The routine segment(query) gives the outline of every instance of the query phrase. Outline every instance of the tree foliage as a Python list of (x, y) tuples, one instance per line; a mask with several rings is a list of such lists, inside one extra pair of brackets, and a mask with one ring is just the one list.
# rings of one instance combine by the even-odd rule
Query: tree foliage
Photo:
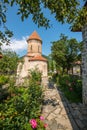
[(78, 12), (73, 21), (71, 28), (72, 31), (81, 31), (84, 25), (87, 25), (87, 2), (86, 0), (86, 5), (82, 8), (78, 10)]
[[(3, 26), (4, 30), (2, 31), (0, 31), (0, 39), (1, 45), (4, 41), (5, 42), (8, 44), (9, 40), (8, 37), (9, 39), (12, 35), (12, 31), (11, 33), (5, 25), (6, 21), (7, 21), (6, 16), (6, 12), (9, 6), (8, 5), (12, 6), (17, 5), (18, 7), (18, 9), (17, 14), (21, 16), (22, 21), (30, 16), (32, 16), (32, 21), (40, 27), (41, 26), (46, 27), (46, 28), (50, 26), (49, 22), (50, 22), (48, 18), (46, 18), (44, 12), (43, 13), (43, 8), (45, 9), (49, 9), (51, 14), (54, 14), (56, 20), (63, 23), (65, 22), (74, 24), (73, 29), (74, 30), (80, 28), (86, 23), (87, 19), (84, 18), (87, 17), (87, 8), (85, 7), (81, 9), (80, 1), (78, 0), (1, 0), (0, 5), (0, 25)], [(87, 0), (82, 0), (85, 1)]]
[(81, 51), (80, 50), (81, 45), (78, 41), (77, 43), (77, 40), (72, 38), (73, 39), (67, 39), (69, 38), (63, 35), (61, 35), (60, 38), (60, 40), (53, 42), (52, 43), (51, 52), (52, 50), (52, 57), (55, 61), (57, 65), (60, 65), (63, 69), (64, 70), (65, 69), (70, 70), (70, 69), (72, 66), (74, 62), (78, 60), (78, 56), (80, 61), (81, 59), (82, 58), (78, 55), (81, 55)]
[(0, 47), (2, 44), (3, 43), (9, 44), (10, 38), (12, 37), (13, 33), (7, 28), (5, 24), (7, 20), (6, 17), (7, 5), (5, 4), (3, 0), (1, 0), (0, 5), (0, 27), (3, 28), (3, 31), (0, 31)]
[(47, 56), (48, 64), (48, 69), (49, 73), (51, 73), (55, 71), (56, 69), (56, 64), (54, 60), (52, 58), (51, 54)]
[(66, 52), (66, 48), (65, 44), (67, 37), (63, 37), (58, 41), (52, 42), (51, 53), (52, 51), (52, 57), (55, 61), (56, 62), (56, 66), (60, 66), (64, 69), (66, 65), (64, 64), (66, 64), (65, 60), (66, 62), (65, 56)]
[(7, 50), (3, 52), (3, 57), (4, 58), (0, 59), (0, 73), (3, 74), (12, 74), (16, 72), (16, 70), (18, 62), (18, 57), (16, 53), (12, 51)]

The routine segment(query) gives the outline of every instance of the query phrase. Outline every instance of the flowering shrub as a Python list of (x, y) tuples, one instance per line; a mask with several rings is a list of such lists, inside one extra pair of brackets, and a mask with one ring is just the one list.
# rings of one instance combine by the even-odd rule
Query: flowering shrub
[(42, 116), (40, 116), (40, 119), (32, 119), (28, 122), (30, 123), (32, 129), (39, 130), (45, 130), (48, 125), (45, 123), (44, 122), (44, 117)]
[(33, 129), (37, 128), (37, 121), (35, 119), (31, 119), (30, 122), (31, 125)]
[[(39, 81), (40, 83), (40, 73), (36, 71), (35, 72), (31, 72), (35, 74), (35, 77), (31, 75), (29, 82), (29, 83), (28, 87), (25, 88), (21, 86), (22, 87), (15, 86), (13, 85), (15, 84), (10, 82), (10, 87), (8, 89), (8, 93), (10, 93), (4, 100), (4, 97), (2, 102), (0, 102), (0, 130), (30, 130), (34, 129), (39, 130), (43, 130), (45, 129), (44, 124), (38, 117), (40, 117), (41, 113), (42, 96), (42, 89), (41, 85), (37, 83)], [(36, 119), (36, 123), (34, 120), (29, 121), (31, 120), (29, 119)]]

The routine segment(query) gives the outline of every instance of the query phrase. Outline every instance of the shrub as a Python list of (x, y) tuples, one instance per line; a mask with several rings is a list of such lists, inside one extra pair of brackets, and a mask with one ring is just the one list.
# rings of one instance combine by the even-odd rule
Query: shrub
[(30, 123), (32, 128), (38, 130), (45, 130), (47, 126), (48, 125), (44, 123), (44, 118), (45, 117), (41, 116), (37, 119), (32, 119), (28, 122)]
[(59, 78), (58, 73), (54, 73), (52, 76), (52, 80), (57, 83), (58, 83)]
[(29, 113), (31, 114), (27, 113), (30, 115), (30, 118), (37, 118), (35, 117), (39, 116), (40, 112), (40, 109), (42, 101), (42, 88), (40, 84), (41, 80), (41, 73), (37, 70), (35, 70), (31, 72), (31, 77), (29, 81), (28, 95), (30, 95), (29, 100), (30, 101), (29, 104), (29, 109), (31, 110), (32, 108), (32, 112)]
[(59, 75), (59, 83), (61, 86), (62, 87), (66, 87), (68, 84), (69, 86), (70, 76), (68, 75)]
[[(10, 85), (8, 91), (10, 93), (8, 97), (0, 103), (0, 130), (11, 130), (9, 129), (14, 130), (32, 130), (31, 123), (30, 125), (29, 120), (33, 118), (37, 120), (40, 116), (41, 112), (42, 94), (42, 88), (40, 84), (38, 84), (38, 80), (40, 83), (40, 79), (41, 77), (39, 72), (35, 71), (36, 72), (32, 72), (31, 75), (29, 82), (29, 86), (27, 88), (19, 87), (14, 86), (14, 81), (10, 81)], [(44, 130), (41, 125), (40, 122), (37, 130)], [(33, 74), (35, 75), (32, 75)]]
[(7, 98), (8, 94), (9, 96), (7, 89), (7, 84), (9, 81), (9, 77), (7, 76), (1, 75), (0, 78), (0, 102)]
[(41, 82), (41, 73), (37, 68), (34, 70), (30, 71), (30, 79), (37, 82), (37, 81)]
[(1, 75), (0, 78), (0, 85), (4, 85), (4, 84), (8, 83), (9, 79), (9, 77), (7, 76)]
[(82, 102), (82, 81), (81, 77), (72, 75), (62, 75), (64, 76), (59, 76), (59, 82), (61, 90), (62, 90), (69, 101), (74, 102)]

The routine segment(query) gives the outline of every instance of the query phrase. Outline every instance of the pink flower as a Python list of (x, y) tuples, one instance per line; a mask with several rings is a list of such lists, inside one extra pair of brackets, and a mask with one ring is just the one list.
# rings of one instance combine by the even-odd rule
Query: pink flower
[(37, 123), (35, 119), (31, 119), (30, 122), (31, 125), (33, 129), (36, 128), (37, 128)]
[(44, 127), (45, 129), (48, 125), (49, 124), (44, 124)]
[(40, 116), (40, 120), (44, 120), (44, 117), (42, 116)]

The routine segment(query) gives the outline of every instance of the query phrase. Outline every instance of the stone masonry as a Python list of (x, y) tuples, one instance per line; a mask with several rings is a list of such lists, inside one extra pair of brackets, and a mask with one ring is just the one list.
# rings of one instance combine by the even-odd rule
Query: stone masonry
[(18, 65), (17, 72), (17, 84), (19, 84), (23, 83), (26, 78), (29, 78), (30, 72), (32, 70), (38, 69), (41, 73), (42, 75), (42, 80), (45, 79), (45, 80), (47, 79), (48, 71), (47, 59), (44, 57), (43, 58), (42, 51), (42, 41), (40, 37), (35, 30), (29, 37), (27, 40), (28, 46), (27, 50), (27, 54), (24, 56), (22, 58), (23, 61), (20, 61)]
[(83, 45), (82, 58), (82, 75), (83, 81), (82, 79), (83, 83), (83, 103), (87, 105), (87, 25), (85, 25), (82, 30), (83, 41)]

